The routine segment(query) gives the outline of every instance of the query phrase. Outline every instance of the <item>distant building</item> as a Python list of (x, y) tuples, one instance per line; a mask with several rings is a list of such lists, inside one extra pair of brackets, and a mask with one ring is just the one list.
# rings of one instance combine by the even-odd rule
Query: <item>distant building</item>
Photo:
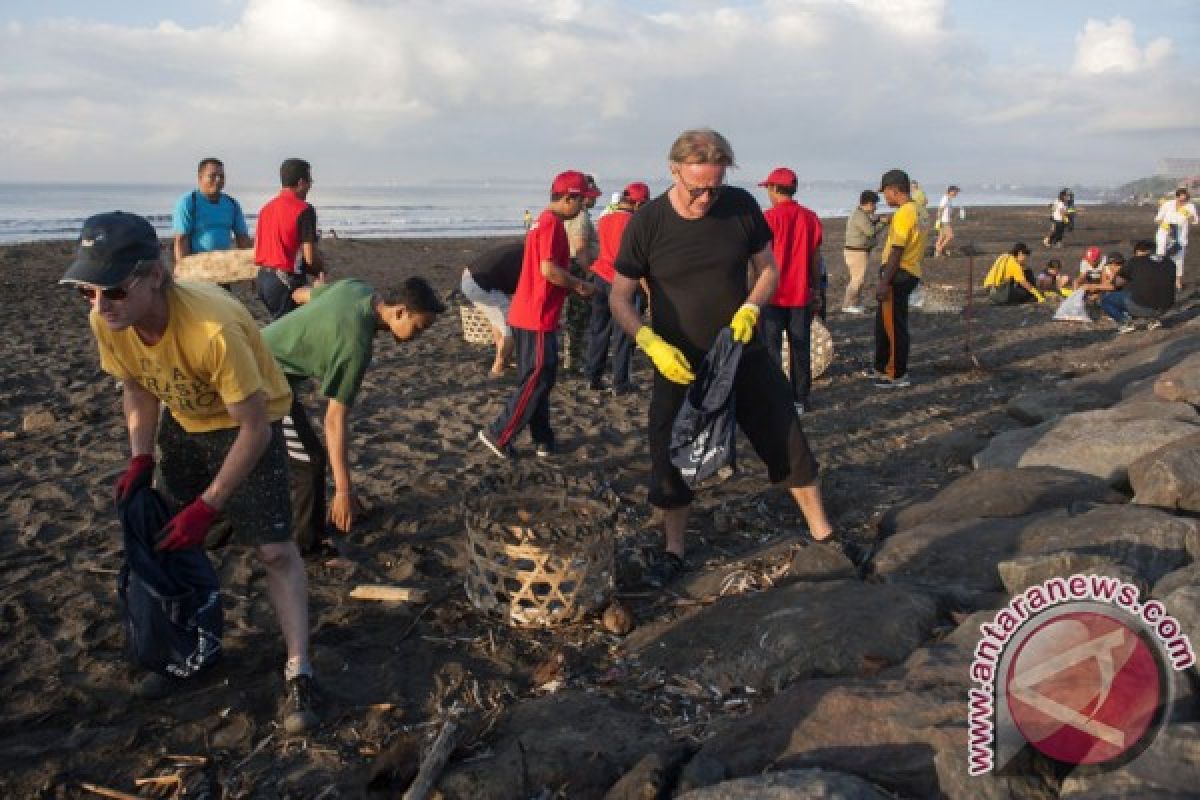
[(1182, 178), (1188, 176), (1194, 176), (1200, 174), (1200, 158), (1163, 158), (1160, 163), (1159, 174), (1177, 178)]

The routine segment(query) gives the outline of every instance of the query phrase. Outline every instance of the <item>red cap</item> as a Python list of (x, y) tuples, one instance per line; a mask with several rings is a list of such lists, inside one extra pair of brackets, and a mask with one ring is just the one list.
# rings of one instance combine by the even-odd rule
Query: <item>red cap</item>
[(584, 193), (585, 198), (590, 199), (594, 199), (600, 197), (602, 194), (597, 185), (593, 176), (587, 173), (585, 176), (587, 187)]
[[(588, 196), (593, 191), (589, 189), (587, 178), (582, 172), (571, 170), (558, 174), (552, 183), (551, 194), (560, 194)], [(590, 196), (599, 196), (597, 192)]]
[(796, 175), (791, 169), (784, 167), (780, 167), (771, 171), (767, 178), (757, 185), (764, 187), (772, 185), (795, 189), (799, 183)]
[(1101, 257), (1102, 253), (1101, 249), (1096, 246), (1091, 246), (1085, 252), (1085, 259), (1090, 263), (1098, 263)]
[(650, 191), (648, 185), (642, 182), (634, 182), (627, 185), (622, 192), (622, 199), (635, 203), (643, 203), (648, 201), (650, 197)]

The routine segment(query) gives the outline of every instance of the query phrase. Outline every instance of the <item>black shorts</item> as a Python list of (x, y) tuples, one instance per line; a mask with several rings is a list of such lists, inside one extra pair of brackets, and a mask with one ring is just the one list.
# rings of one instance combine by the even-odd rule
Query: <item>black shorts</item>
[[(819, 466), (810, 448), (793, 405), (791, 388), (781, 368), (771, 360), (766, 349), (756, 343), (744, 352), (738, 369), (734, 387), (737, 423), (767, 467), (770, 482), (783, 484), (790, 488), (807, 486), (816, 482)], [(681, 508), (691, 504), (694, 493), (684, 482), (678, 470), (670, 463), (669, 448), (671, 431), (674, 419), (685, 399), (688, 387), (671, 382), (656, 371), (648, 418), (651, 465), (649, 503), (661, 509)]]
[[(244, 482), (231, 495), (221, 514), (231, 530), (231, 540), (237, 544), (256, 545), (291, 541), (291, 511), (286, 451), (281, 422), (271, 423), (271, 438), (267, 448)], [(189, 504), (208, 487), (219, 470), (238, 433), (237, 428), (200, 433), (186, 433), (169, 412), (161, 415), (158, 430), (159, 466), (156, 484), (170, 502), (182, 506)], [(216, 523), (214, 532), (226, 527)]]

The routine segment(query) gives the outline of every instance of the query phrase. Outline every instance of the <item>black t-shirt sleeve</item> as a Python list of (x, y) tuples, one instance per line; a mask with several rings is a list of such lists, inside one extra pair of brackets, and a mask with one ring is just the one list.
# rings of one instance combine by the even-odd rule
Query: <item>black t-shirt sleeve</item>
[(317, 231), (317, 221), (315, 209), (312, 205), (308, 205), (297, 219), (298, 230), (301, 243), (314, 243), (318, 240)]
[(757, 254), (770, 245), (773, 237), (769, 225), (761, 208), (751, 195), (745, 211), (744, 222), (747, 232), (747, 239), (751, 255)]
[(647, 247), (648, 239), (647, 223), (651, 216), (651, 213), (637, 213), (629, 222), (623, 234), (614, 266), (616, 272), (633, 280), (640, 280), (646, 276), (648, 271)]

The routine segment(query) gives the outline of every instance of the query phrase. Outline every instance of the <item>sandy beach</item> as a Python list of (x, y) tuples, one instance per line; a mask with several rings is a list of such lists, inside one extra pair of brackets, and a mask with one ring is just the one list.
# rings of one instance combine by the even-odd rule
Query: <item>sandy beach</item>
[[(353, 417), (352, 468), (371, 512), (342, 543), (352, 566), (309, 563), (314, 661), (324, 698), (323, 725), (311, 738), (288, 740), (276, 722), (284, 654), (256, 559), (244, 549), (214, 550), (226, 605), (225, 657), (219, 666), (178, 695), (152, 702), (132, 697), (114, 589), (122, 552), (111, 490), (129, 455), (118, 390), (100, 371), (82, 299), (55, 283), (72, 257), (72, 242), (0, 246), (0, 302), (4, 323), (0, 378), (0, 748), (0, 796), (18, 798), (80, 796), (81, 781), (134, 791), (134, 780), (154, 773), (166, 753), (208, 756), (226, 797), (390, 797), (403, 744), (418, 740), (456, 703), (483, 721), (455, 761), (487, 757), (492, 727), (541, 693), (534, 672), (556, 654), (562, 654), (569, 684), (649, 710), (672, 740), (695, 747), (731, 718), (771, 699), (765, 690), (729, 711), (680, 721), (665, 690), (624, 669), (622, 641), (593, 620), (556, 631), (515, 630), (472, 609), (461, 586), (465, 559), (460, 499), (493, 463), (472, 438), (505, 400), (512, 383), (487, 379), (491, 348), (465, 344), (455, 306), (423, 337), (402, 346), (381, 335)], [(1088, 325), (1051, 322), (1052, 304), (994, 308), (977, 293), (973, 314), (913, 312), (912, 389), (881, 393), (861, 374), (871, 361), (873, 318), (837, 312), (846, 278), (840, 255), (844, 221), (826, 220), (824, 253), (830, 269), (829, 322), (837, 352), (832, 368), (813, 385), (814, 410), (802, 420), (822, 468), (825, 495), (835, 526), (865, 541), (874, 538), (881, 513), (930, 493), (971, 469), (962, 452), (992, 434), (1021, 426), (1004, 409), (1012, 395), (1096, 371), (1163, 331), (1118, 337), (1107, 319)], [(652, 366), (640, 353), (633, 364), (638, 393), (618, 398), (591, 392), (579, 377), (560, 377), (552, 399), (561, 471), (604, 475), (623, 502), (617, 537), (617, 589), (641, 624), (667, 624), (687, 609), (674, 592), (647, 593), (637, 584), (643, 555), (658, 545), (644, 486), (649, 464), (643, 433)], [(1085, 206), (1061, 251), (1041, 248), (1049, 217), (1045, 208), (973, 208), (957, 228), (951, 257), (925, 260), (926, 282), (961, 297), (971, 268), (977, 287), (996, 255), (1020, 239), (1032, 246), (1035, 270), (1052, 254), (1072, 273), (1089, 244), (1130, 254), (1132, 240), (1151, 236), (1153, 212), (1140, 207)], [(740, 474), (697, 497), (688, 559), (693, 569), (725, 562), (804, 528), (785, 493), (766, 486), (764, 469), (743, 439)], [(465, 262), (498, 239), (355, 240), (324, 241), (332, 277), (359, 277), (384, 288), (421, 274), (450, 298)], [(357, 583), (397, 583), (428, 591), (427, 603), (387, 605), (348, 598)], [(266, 316), (246, 285), (236, 291), (261, 321)], [(1194, 278), (1179, 302), (1185, 310), (1197, 304)], [(532, 459), (532, 445), (523, 437), (517, 448)], [(981, 253), (973, 259), (962, 253), (969, 243)]]

